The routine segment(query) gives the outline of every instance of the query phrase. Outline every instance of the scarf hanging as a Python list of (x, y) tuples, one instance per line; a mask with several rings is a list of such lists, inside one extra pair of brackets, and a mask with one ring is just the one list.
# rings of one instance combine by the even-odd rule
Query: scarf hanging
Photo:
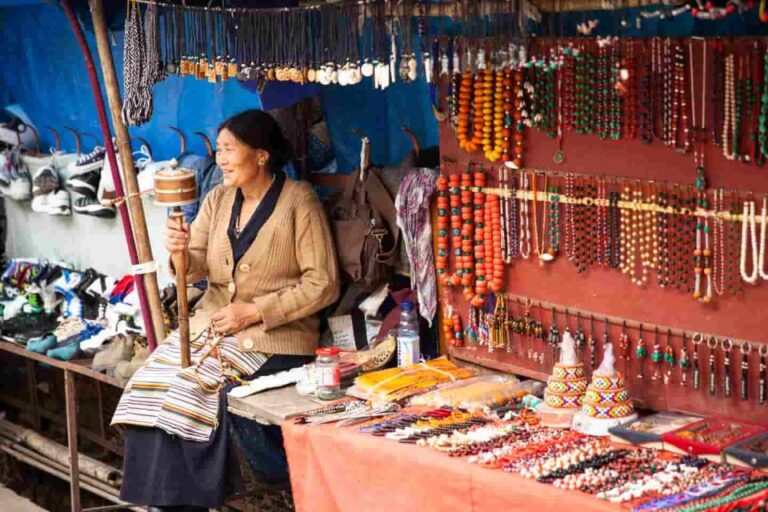
[(403, 236), (411, 271), (411, 288), (417, 292), (420, 314), (431, 326), (437, 307), (436, 281), (430, 220), (430, 198), (436, 187), (437, 172), (427, 168), (418, 168), (410, 171), (404, 178), (400, 185), (396, 200), (397, 222)]

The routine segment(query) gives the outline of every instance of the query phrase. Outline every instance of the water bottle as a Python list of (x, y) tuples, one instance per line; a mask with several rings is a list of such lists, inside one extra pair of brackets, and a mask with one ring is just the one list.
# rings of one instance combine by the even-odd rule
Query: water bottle
[(409, 301), (405, 301), (400, 304), (401, 311), (400, 316), (400, 320), (397, 333), (398, 359), (398, 366), (401, 367), (413, 365), (420, 361), (420, 345), (419, 330), (416, 311), (413, 303)]

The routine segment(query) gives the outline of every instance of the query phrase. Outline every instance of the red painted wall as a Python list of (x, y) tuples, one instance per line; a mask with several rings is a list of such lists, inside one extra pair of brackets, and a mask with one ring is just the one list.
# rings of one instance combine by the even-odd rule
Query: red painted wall
[[(516, 260), (507, 271), (506, 292), (566, 306), (639, 321), (671, 326), (692, 333), (699, 331), (725, 337), (734, 337), (761, 343), (767, 342), (768, 282), (752, 286), (744, 283), (744, 293), (737, 297), (727, 296), (717, 297), (712, 305), (703, 305), (686, 293), (658, 287), (653, 273), (645, 290), (639, 288), (617, 270), (594, 266), (580, 275), (560, 251), (556, 261), (543, 267), (532, 260)], [(680, 155), (657, 140), (648, 146), (639, 141), (605, 141), (596, 136), (566, 133), (564, 140), (565, 162), (554, 164), (552, 156), (556, 149), (556, 140), (528, 129), (525, 144), (525, 168), (634, 178), (694, 184), (695, 172), (692, 154)], [(672, 385), (650, 381), (653, 366), (649, 360), (645, 364), (646, 380), (636, 382), (637, 362), (626, 372), (624, 362), (618, 362), (618, 369), (628, 376), (632, 395), (644, 406), (659, 409), (672, 409), (703, 413), (717, 413), (768, 422), (768, 405), (757, 406), (757, 377), (758, 355), (753, 351), (750, 361), (750, 400), (743, 402), (738, 397), (741, 356), (735, 348), (732, 354), (733, 397), (725, 398), (722, 391), (723, 362), (721, 353), (717, 350), (718, 395), (712, 399), (707, 389), (708, 370), (707, 365), (708, 350), (702, 344), (700, 352), (702, 388), (698, 393), (679, 385), (679, 369), (675, 370)], [(710, 186), (761, 194), (768, 193), (768, 168), (727, 161), (718, 148), (709, 145), (706, 150), (706, 165)], [(458, 159), (457, 169), (463, 169), (469, 160), (490, 165), (480, 153), (469, 155), (458, 148), (453, 130), (444, 122), (440, 131), (441, 155)], [(514, 354), (501, 354), (497, 352), (490, 357), (503, 367), (506, 362), (541, 372), (549, 373), (551, 362), (548, 357), (544, 368)], [(459, 292), (451, 294), (454, 306), (461, 306), (466, 314), (466, 305)], [(635, 347), (638, 332), (630, 331), (631, 344)], [(646, 333), (646, 344), (650, 354), (653, 339)], [(612, 328), (612, 340), (617, 341), (620, 329)], [(550, 314), (545, 314), (545, 325), (549, 325)], [(681, 341), (675, 338), (676, 355)], [(596, 334), (602, 336), (603, 328), (600, 324)], [(562, 317), (558, 319), (561, 331), (564, 325)], [(690, 337), (687, 347), (692, 354)]]

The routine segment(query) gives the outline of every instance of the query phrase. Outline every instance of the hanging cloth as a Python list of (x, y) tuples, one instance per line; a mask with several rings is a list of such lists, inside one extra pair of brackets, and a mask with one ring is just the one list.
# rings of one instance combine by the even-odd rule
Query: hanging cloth
[(417, 292), (420, 314), (431, 326), (437, 307), (436, 281), (430, 220), (430, 198), (436, 187), (437, 172), (427, 168), (415, 168), (410, 171), (402, 181), (396, 198), (397, 224), (402, 232), (410, 267), (411, 288)]

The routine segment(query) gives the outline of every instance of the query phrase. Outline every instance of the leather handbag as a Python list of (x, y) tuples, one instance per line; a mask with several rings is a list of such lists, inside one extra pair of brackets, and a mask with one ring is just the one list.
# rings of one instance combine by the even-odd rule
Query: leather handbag
[(338, 254), (340, 266), (346, 277), (362, 291), (370, 292), (389, 279), (394, 271), (398, 258), (399, 229), (396, 222), (396, 210), (393, 199), (377, 175), (370, 168), (362, 171), (358, 169), (354, 172), (340, 196), (330, 202), (329, 216)]

